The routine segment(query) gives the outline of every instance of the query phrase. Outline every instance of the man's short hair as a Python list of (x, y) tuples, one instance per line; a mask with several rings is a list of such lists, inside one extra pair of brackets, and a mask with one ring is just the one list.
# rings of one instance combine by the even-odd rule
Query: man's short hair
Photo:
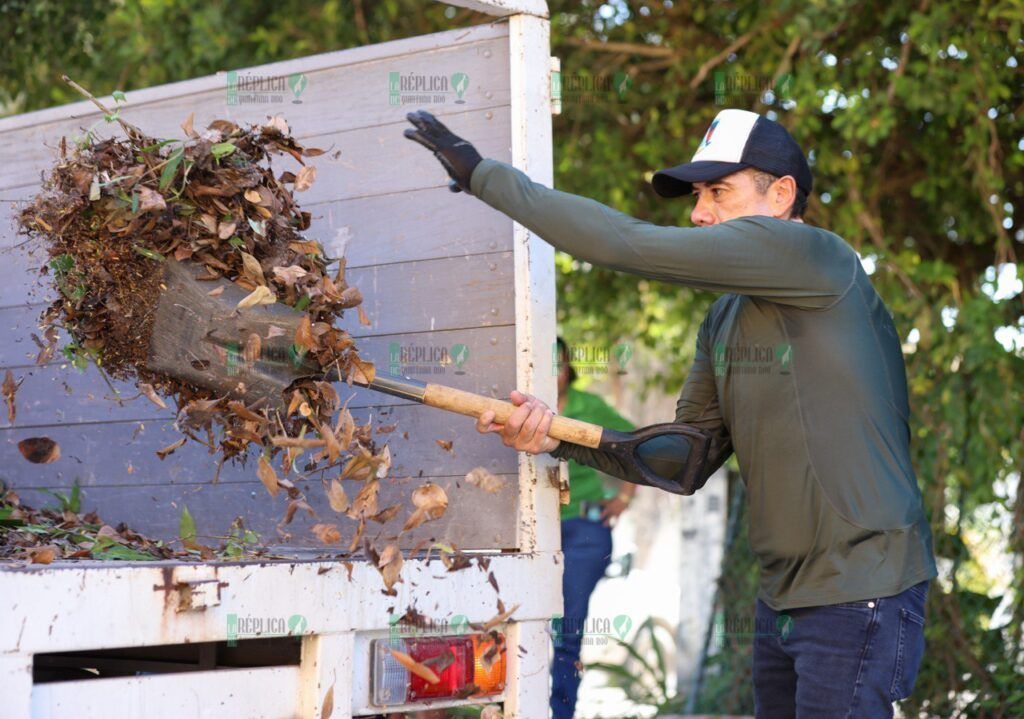
[[(759, 194), (765, 195), (771, 185), (781, 177), (755, 168), (750, 168), (755, 187)], [(807, 194), (797, 186), (796, 191), (796, 196), (790, 210), (789, 219), (802, 219), (807, 208), (808, 200)]]

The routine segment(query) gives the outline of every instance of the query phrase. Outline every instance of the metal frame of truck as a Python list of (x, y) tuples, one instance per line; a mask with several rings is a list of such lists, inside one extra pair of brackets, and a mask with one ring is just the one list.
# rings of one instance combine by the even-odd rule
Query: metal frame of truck
[[(396, 597), (383, 597), (379, 572), (367, 562), (298, 560), (204, 563), (59, 561), (47, 566), (12, 563), (0, 564), (0, 689), (4, 718), (126, 716), (351, 717), (380, 713), (369, 696), (369, 640), (388, 635), (391, 609), (415, 605), (434, 619), (447, 620), (457, 613), (479, 623), (495, 615), (494, 592), (487, 573), (475, 566), (449, 574), (438, 560), (407, 559)], [(561, 610), (561, 560), (558, 515), (559, 463), (546, 456), (519, 456), (517, 551), (482, 552), (507, 606), (520, 605), (506, 626), (508, 681), (503, 693), (488, 700), (503, 703), (506, 718), (535, 719), (548, 715), (549, 619)], [(36, 654), (228, 641), (228, 614), (275, 617), (283, 611), (306, 618), (298, 661), (283, 665), (148, 675), (142, 663), (136, 676), (33, 684), (33, 659)], [(549, 26), (544, 0), (457, 0), (451, 3), (499, 16), (508, 29), (512, 163), (542, 183), (552, 183)], [(538, 370), (548, 365), (554, 340), (555, 285), (553, 249), (520, 225), (513, 224), (516, 385), (553, 403), (556, 389), (554, 374)], [(86, 102), (0, 120), (0, 135), (56, 118), (86, 116), (95, 110)], [(337, 52), (264, 66), (254, 70), (281, 75), (329, 66)], [(164, 99), (197, 87), (223, 86), (223, 78), (208, 77), (132, 93), (140, 101), (161, 92)], [(433, 45), (475, 28), (398, 41), (410, 47)]]

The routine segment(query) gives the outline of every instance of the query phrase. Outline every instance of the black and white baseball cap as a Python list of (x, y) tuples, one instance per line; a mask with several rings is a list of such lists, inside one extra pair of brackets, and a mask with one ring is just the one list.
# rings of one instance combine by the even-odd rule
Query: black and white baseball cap
[(690, 162), (654, 173), (652, 186), (658, 194), (665, 197), (678, 197), (692, 192), (692, 183), (712, 181), (746, 168), (755, 168), (779, 177), (790, 175), (794, 177), (798, 188), (809, 195), (813, 184), (812, 176), (806, 157), (798, 144), (782, 125), (756, 113), (738, 109), (727, 109), (720, 112), (709, 127)]

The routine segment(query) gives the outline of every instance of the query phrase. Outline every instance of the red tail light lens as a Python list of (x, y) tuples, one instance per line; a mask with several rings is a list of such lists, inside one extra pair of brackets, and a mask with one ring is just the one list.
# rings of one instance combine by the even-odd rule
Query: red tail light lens
[[(373, 641), (373, 701), (380, 706), (396, 705), (430, 699), (468, 698), (496, 694), (504, 690), (506, 670), (504, 636), (496, 631), (486, 634), (463, 635), (451, 637), (428, 637), (381, 639)], [(411, 668), (408, 664), (410, 660), (416, 665)]]

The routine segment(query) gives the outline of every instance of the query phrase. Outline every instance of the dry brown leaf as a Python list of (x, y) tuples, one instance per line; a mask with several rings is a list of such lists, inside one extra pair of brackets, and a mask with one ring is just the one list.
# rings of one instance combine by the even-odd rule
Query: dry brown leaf
[(374, 515), (369, 517), (369, 519), (378, 523), (383, 524), (389, 521), (398, 513), (402, 506), (401, 504), (396, 504), (388, 507)]
[(453, 446), (453, 440), (434, 440), (440, 447), (449, 452), (452, 452)]
[(326, 440), (317, 438), (291, 437), (287, 436), (276, 436), (271, 438), (271, 442), (274, 446), (305, 449), (322, 447), (326, 447)]
[(400, 580), (400, 574), (404, 559), (397, 543), (390, 543), (384, 549), (380, 555), (377, 565), (382, 575), (387, 594), (394, 594), (393, 586)]
[(274, 267), (273, 272), (276, 279), (288, 286), (293, 285), (308, 274), (306, 270), (297, 265), (291, 265), (286, 267)]
[(50, 564), (56, 558), (56, 552), (53, 547), (45, 546), (43, 547), (37, 547), (29, 550), (30, 563), (35, 564)]
[(265, 456), (261, 455), (258, 462), (257, 475), (272, 497), (276, 496), (280, 489), (277, 476), (275, 471)]
[(308, 190), (316, 179), (316, 168), (311, 166), (303, 166), (295, 177), (294, 188), (295, 192), (302, 192)]
[(169, 455), (181, 447), (187, 442), (187, 438), (183, 437), (175, 442), (161, 449), (156, 451), (156, 453), (160, 460), (164, 460)]
[(269, 288), (264, 285), (260, 285), (253, 290), (250, 294), (238, 302), (237, 309), (243, 309), (257, 305), (265, 305), (274, 304), (277, 300), (276, 295)]
[(185, 121), (181, 124), (181, 128), (188, 137), (193, 138), (197, 138), (198, 136), (194, 129), (194, 112), (189, 114)]
[(151, 402), (162, 409), (167, 409), (167, 406), (165, 402), (156, 392), (153, 386), (148, 383), (140, 382), (138, 386), (143, 395), (147, 397)]
[[(320, 719), (331, 719), (331, 715), (333, 714), (334, 704), (334, 700), (333, 696), (334, 692), (334, 685), (332, 684), (325, 694), (322, 704)], [(494, 719), (502, 719), (498, 717)]]
[(483, 467), (478, 467), (471, 470), (466, 475), (465, 479), (471, 484), (489, 493), (496, 493), (501, 492), (505, 485), (505, 481), (501, 478), (493, 474)]
[(42, 464), (46, 464), (51, 463), (59, 459), (61, 455), (59, 445), (52, 439), (45, 437), (39, 437), (37, 438), (29, 438), (21, 440), (18, 444), (19, 450), (25, 459), (33, 463)]
[(243, 358), (246, 362), (253, 363), (257, 362), (260, 358), (261, 354), (262, 344), (261, 339), (258, 333), (251, 333), (246, 341), (243, 351)]
[(519, 608), (520, 604), (517, 604), (509, 609), (496, 615), (486, 622), (482, 630), (485, 634), (495, 627), (507, 621), (515, 611)]
[(350, 385), (354, 383), (365, 386), (372, 382), (375, 376), (375, 368), (373, 363), (359, 358), (353, 358), (351, 364), (347, 380)]
[(388, 647), (387, 650), (405, 669), (428, 682), (430, 684), (436, 684), (440, 682), (440, 678), (428, 667), (416, 661), (406, 653)]
[(372, 323), (365, 311), (362, 304), (361, 304), (356, 307), (360, 324), (364, 326), (370, 326)]
[(222, 294), (224, 290), (224, 286), (220, 285), (207, 293), (208, 296), (213, 297), (218, 297)]
[(250, 189), (245, 191), (244, 195), (245, 199), (251, 203), (256, 204), (260, 204), (261, 196), (258, 190), (254, 189)]
[(2, 386), (2, 390), (8, 409), (8, 421), (13, 424), (16, 417), (16, 411), (15, 398), (20, 382), (16, 383), (11, 370), (7, 370), (5, 376)]
[(436, 520), (443, 516), (448, 506), (448, 498), (443, 488), (433, 483), (427, 483), (415, 489), (412, 494), (412, 501), (416, 508), (407, 520), (402, 531), (407, 531), (416, 527), (429, 520)]
[(162, 210), (166, 209), (166, 202), (163, 196), (159, 192), (155, 191), (150, 188), (143, 185), (138, 185), (139, 199), (138, 212), (143, 213), (153, 210)]
[(364, 519), (378, 513), (378, 502), (379, 482), (375, 479), (367, 482), (360, 490), (348, 510), (347, 515), (353, 519)]
[(335, 544), (341, 540), (341, 533), (336, 524), (322, 523), (312, 525), (311, 532), (324, 544)]
[(237, 228), (237, 223), (233, 222), (220, 222), (217, 228), (217, 234), (220, 239), (226, 240), (233, 236)]
[(247, 252), (240, 252), (243, 263), (243, 276), (249, 279), (256, 285), (266, 285), (266, 280), (262, 268), (258, 260), (254, 256)]
[(341, 513), (346, 511), (349, 506), (349, 500), (340, 481), (336, 479), (332, 479), (326, 486), (326, 493), (332, 510)]
[(314, 350), (318, 348), (318, 343), (312, 332), (311, 320), (308, 314), (303, 316), (299, 323), (293, 340), (295, 345), (302, 349), (309, 350)]

